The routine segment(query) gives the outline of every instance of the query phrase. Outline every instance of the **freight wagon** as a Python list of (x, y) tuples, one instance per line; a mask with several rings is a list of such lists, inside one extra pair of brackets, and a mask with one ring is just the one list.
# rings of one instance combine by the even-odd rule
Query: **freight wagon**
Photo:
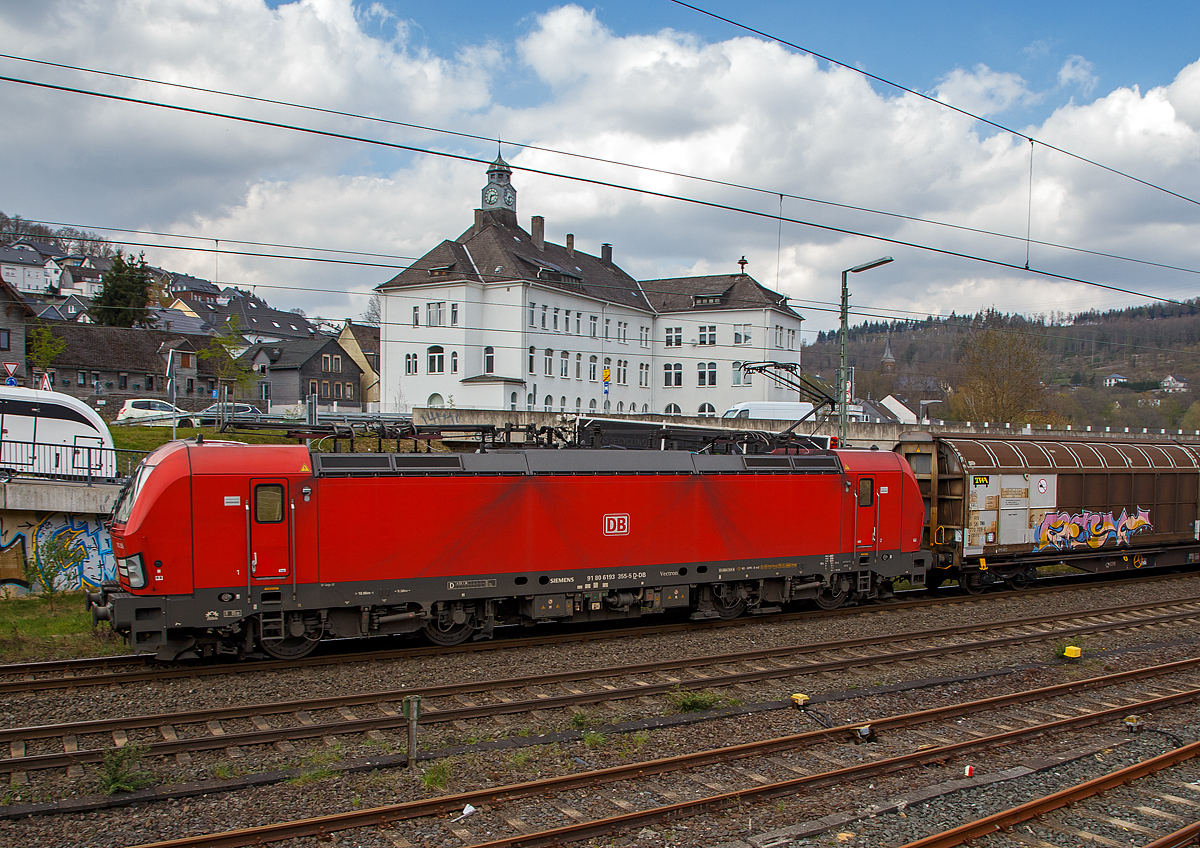
[(1062, 563), (1088, 572), (1175, 566), (1200, 562), (1200, 453), (1192, 446), (1170, 442), (1072, 440), (913, 433), (903, 435), (896, 449), (913, 470), (924, 502), (925, 518), (921, 544), (933, 557), (927, 585), (934, 586), (954, 578), (970, 592), (980, 592), (997, 580), (1019, 588), (1034, 580), (1039, 566)]

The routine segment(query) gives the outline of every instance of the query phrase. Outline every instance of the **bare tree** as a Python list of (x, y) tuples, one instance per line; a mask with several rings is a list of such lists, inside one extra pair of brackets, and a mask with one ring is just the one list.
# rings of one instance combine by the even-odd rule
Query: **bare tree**
[(1044, 406), (1043, 378), (1046, 367), (1045, 358), (1035, 338), (1010, 325), (1003, 328), (995, 326), (977, 329), (964, 339), (962, 361), (965, 368), (964, 379), (959, 387), (964, 411), (969, 420), (1015, 423), (1031, 423), (1045, 414)]
[(381, 322), (381, 301), (379, 293), (375, 293), (370, 298), (365, 309), (361, 315), (362, 322), (369, 325), (379, 326)]

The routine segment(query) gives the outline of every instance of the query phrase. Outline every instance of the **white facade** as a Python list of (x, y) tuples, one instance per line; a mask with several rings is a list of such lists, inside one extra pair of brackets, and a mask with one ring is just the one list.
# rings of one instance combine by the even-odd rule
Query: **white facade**
[[(677, 312), (656, 315), (520, 280), (484, 284), (460, 280), (381, 293), (381, 399), (384, 411), (406, 411), (419, 406), (577, 412), (719, 415), (732, 405), (748, 400), (793, 401), (800, 399), (761, 374), (743, 375), (741, 364), (766, 360), (800, 363), (799, 317), (765, 308)], [(605, 393), (604, 370), (607, 366), (610, 379)]]
[(43, 262), (36, 252), (29, 250), (30, 260), (0, 261), (0, 274), (6, 282), (18, 291), (24, 293), (45, 293), (57, 278), (52, 269), (57, 270), (52, 261)]

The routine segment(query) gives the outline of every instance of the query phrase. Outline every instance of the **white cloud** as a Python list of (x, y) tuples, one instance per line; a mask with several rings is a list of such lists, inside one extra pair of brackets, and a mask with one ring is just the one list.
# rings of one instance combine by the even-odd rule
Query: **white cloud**
[(937, 99), (963, 110), (982, 116), (992, 115), (1005, 111), (1015, 105), (1022, 105), (1037, 102), (1040, 96), (1030, 91), (1022, 77), (1014, 73), (994, 71), (984, 64), (978, 64), (971, 72), (958, 67), (945, 76), (940, 82), (936, 92)]
[(1098, 83), (1098, 78), (1093, 74), (1094, 65), (1079, 55), (1070, 55), (1059, 70), (1057, 77), (1059, 88), (1078, 87), (1084, 96), (1090, 96)]

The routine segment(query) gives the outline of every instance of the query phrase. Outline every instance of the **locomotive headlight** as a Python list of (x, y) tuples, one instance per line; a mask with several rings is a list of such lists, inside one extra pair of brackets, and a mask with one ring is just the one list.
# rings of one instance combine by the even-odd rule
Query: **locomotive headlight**
[(141, 554), (135, 554), (129, 557), (118, 559), (118, 573), (127, 580), (130, 587), (134, 589), (139, 589), (145, 587), (146, 583), (145, 570)]

